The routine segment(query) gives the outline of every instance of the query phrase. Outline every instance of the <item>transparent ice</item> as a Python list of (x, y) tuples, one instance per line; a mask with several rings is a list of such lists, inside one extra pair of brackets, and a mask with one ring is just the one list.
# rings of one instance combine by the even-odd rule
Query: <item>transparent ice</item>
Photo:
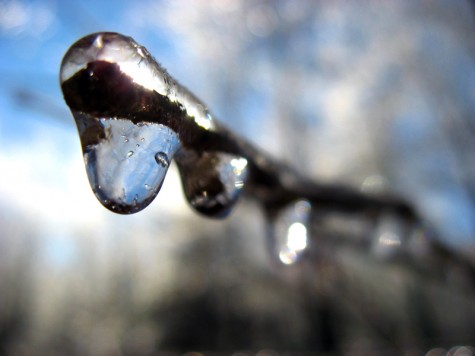
[(403, 237), (406, 233), (406, 224), (394, 213), (389, 212), (383, 214), (376, 223), (372, 244), (372, 250), (375, 256), (379, 258), (390, 258), (401, 252), (403, 245)]
[(178, 160), (186, 198), (194, 209), (203, 214), (210, 216), (222, 217), (227, 215), (236, 202), (248, 176), (247, 159), (238, 156), (224, 153), (209, 152), (211, 153), (205, 153), (200, 157), (186, 158), (184, 164), (180, 164), (182, 160)]
[(269, 244), (271, 249), (272, 255), (276, 256), (280, 262), (286, 265), (292, 265), (299, 261), (309, 246), (311, 237), (310, 234), (310, 222), (311, 204), (305, 200), (297, 200), (285, 206), (279, 210), (275, 217), (271, 218), (269, 229)]
[(102, 118), (99, 125), (104, 131), (105, 138), (98, 143), (84, 147), (84, 156), (87, 172), (93, 191), (102, 204), (111, 210), (120, 213), (132, 213), (142, 210), (153, 200), (159, 191), (169, 166), (169, 157), (172, 157), (181, 144), (175, 132), (163, 125), (157, 124), (141, 124), (137, 125), (128, 120), (118, 119), (108, 119)]
[[(207, 130), (215, 128), (215, 123), (212, 116), (204, 105), (190, 92), (178, 83), (162, 68), (145, 47), (138, 44), (132, 38), (118, 33), (104, 32), (89, 35), (74, 43), (64, 57), (61, 68), (60, 77), (61, 84), (74, 77), (77, 73), (88, 69), (88, 65), (97, 61), (117, 64), (122, 74), (130, 78), (131, 82), (141, 88), (145, 94), (154, 93), (167, 98), (170, 102), (179, 104), (185, 114), (199, 126)], [(116, 88), (120, 91), (125, 88)], [(93, 72), (90, 77), (95, 77)]]
[(201, 213), (209, 216), (220, 217), (227, 215), (236, 202), (248, 175), (247, 160), (242, 157), (201, 146), (210, 140), (203, 139), (208, 131), (219, 130), (213, 118), (204, 105), (186, 89), (178, 84), (155, 60), (146, 49), (129, 37), (114, 33), (97, 33), (82, 38), (69, 49), (62, 62), (60, 77), (63, 93), (76, 121), (81, 140), (88, 175), (93, 191), (102, 204), (112, 211), (125, 214), (134, 213), (143, 209), (155, 198), (161, 186), (170, 163), (175, 154), (183, 183), (185, 195), (191, 206)]

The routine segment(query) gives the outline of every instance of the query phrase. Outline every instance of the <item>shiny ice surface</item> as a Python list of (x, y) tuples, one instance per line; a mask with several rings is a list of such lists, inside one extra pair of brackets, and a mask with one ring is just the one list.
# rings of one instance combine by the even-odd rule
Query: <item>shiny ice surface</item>
[[(139, 211), (146, 207), (155, 197), (160, 189), (169, 166), (171, 158), (179, 147), (180, 143), (175, 133), (165, 126), (158, 124), (134, 124), (128, 120), (116, 119), (100, 119), (100, 126), (104, 133), (104, 138), (97, 143), (83, 146), (85, 163), (91, 186), (95, 194), (104, 206), (115, 212), (127, 214)], [(80, 122), (85, 118), (80, 114), (75, 117)]]
[[(60, 81), (62, 85), (83, 71), (90, 71), (91, 89), (96, 85), (95, 80), (96, 73), (90, 68), (93, 63), (103, 62), (118, 66), (120, 74), (130, 79), (129, 87), (123, 88), (123, 80), (120, 86), (113, 89), (119, 92), (126, 92), (131, 89), (133, 84), (140, 88), (141, 93), (135, 97), (137, 107), (141, 107), (141, 110), (150, 111), (157, 109), (153, 107), (144, 108), (142, 99), (151, 93), (155, 93), (178, 105), (187, 117), (187, 119), (193, 121), (199, 126), (207, 130), (215, 129), (214, 119), (207, 109), (192, 93), (175, 81), (144, 47), (135, 42), (132, 38), (118, 33), (106, 32), (101, 32), (86, 36), (72, 45), (65, 55), (61, 66)], [(80, 93), (80, 95), (87, 95), (87, 93)]]
[[(215, 126), (214, 120), (204, 105), (187, 90), (176, 82), (156, 61), (145, 48), (136, 43), (132, 38), (117, 33), (103, 32), (86, 36), (72, 45), (65, 55), (61, 65), (60, 80), (64, 96), (76, 120), (80, 135), (90, 183), (97, 197), (103, 205), (113, 211), (126, 214), (140, 211), (151, 202), (159, 190), (174, 153), (182, 146), (195, 153), (192, 143), (201, 142), (195, 137), (205, 130), (213, 130)], [(220, 214), (234, 203), (246, 177), (246, 160), (224, 154), (203, 154), (197, 163), (188, 158), (185, 177), (201, 177), (185, 188), (192, 206), (210, 215)], [(208, 168), (211, 172), (202, 172)]]
[(270, 224), (270, 245), (273, 255), (277, 257), (283, 264), (288, 265), (296, 263), (302, 256), (304, 252), (308, 247), (310, 242), (310, 218), (311, 206), (309, 202), (305, 200), (298, 200), (282, 208), (272, 220)]
[(202, 155), (192, 160), (188, 159), (180, 165), (180, 171), (184, 187), (185, 195), (191, 206), (199, 212), (208, 216), (223, 217), (229, 213), (236, 202), (246, 181), (248, 174), (248, 163), (246, 159), (238, 156), (224, 153), (210, 152)]
[(121, 70), (132, 78), (134, 82), (150, 90), (154, 90), (163, 95), (167, 94), (169, 86), (161, 70), (153, 58), (145, 48), (139, 45), (129, 37), (114, 33), (97, 33), (85, 37), (75, 43), (69, 50), (65, 56), (62, 65), (60, 76), (61, 83), (63, 83), (81, 70), (86, 69), (88, 64), (95, 61), (102, 61), (119, 64)]
[(372, 245), (372, 250), (375, 255), (380, 258), (389, 258), (400, 252), (403, 246), (403, 237), (406, 233), (406, 227), (403, 221), (394, 214), (392, 213), (387, 213), (382, 215), (376, 225)]

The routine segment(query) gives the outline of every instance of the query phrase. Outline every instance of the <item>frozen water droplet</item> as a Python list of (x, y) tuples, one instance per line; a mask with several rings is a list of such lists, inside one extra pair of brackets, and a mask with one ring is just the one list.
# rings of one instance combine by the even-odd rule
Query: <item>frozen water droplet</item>
[(163, 167), (168, 167), (169, 165), (168, 157), (166, 153), (162, 152), (158, 152), (155, 156), (155, 159), (157, 163)]
[[(88, 176), (92, 187), (98, 199), (109, 209), (119, 213), (127, 214), (139, 211), (146, 207), (156, 196), (163, 182), (168, 166), (156, 165), (155, 154), (159, 150), (171, 158), (181, 145), (176, 133), (164, 125), (152, 124), (137, 125), (128, 120), (120, 119), (114, 119), (100, 120), (82, 113), (74, 113), (81, 139)], [(140, 151), (130, 151), (123, 141), (122, 132), (125, 132), (132, 145), (140, 141), (141, 136), (146, 138), (146, 144), (142, 143)]]
[(373, 253), (379, 258), (389, 258), (401, 251), (402, 244), (406, 226), (405, 228), (403, 221), (394, 213), (384, 213), (379, 219), (376, 225), (373, 239), (372, 248)]
[(269, 245), (273, 256), (276, 256), (280, 262), (286, 265), (291, 265), (299, 261), (304, 253), (308, 248), (310, 241), (310, 222), (311, 204), (305, 200), (297, 200), (285, 206), (279, 210), (270, 217), (269, 232)]
[(194, 154), (187, 157), (180, 157), (178, 160), (180, 172), (183, 183), (185, 195), (190, 204), (199, 212), (206, 215), (216, 217), (224, 217), (229, 213), (236, 202), (244, 185), (248, 175), (247, 160), (239, 156), (223, 153), (214, 152), (210, 153), (205, 153), (200, 156)]

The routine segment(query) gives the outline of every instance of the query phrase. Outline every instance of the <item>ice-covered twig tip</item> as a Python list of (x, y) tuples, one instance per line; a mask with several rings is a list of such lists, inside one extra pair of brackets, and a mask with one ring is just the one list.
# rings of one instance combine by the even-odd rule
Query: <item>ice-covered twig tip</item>
[(374, 212), (381, 208), (409, 218), (414, 216), (412, 209), (401, 200), (386, 196), (376, 198), (345, 187), (315, 184), (282, 164), (276, 162), (222, 126), (196, 97), (174, 80), (154, 59), (146, 49), (127, 36), (105, 32), (86, 36), (72, 45), (65, 55), (61, 66), (60, 80), (65, 100), (74, 115), (80, 136), (88, 176), (94, 193), (103, 205), (114, 212), (125, 214), (137, 212), (146, 207), (158, 193), (172, 159), (177, 163), (187, 200), (194, 209), (208, 216), (219, 217), (226, 216), (236, 202), (242, 191), (246, 191), (266, 208), (271, 215), (274, 208), (281, 208), (297, 202), (297, 207), (305, 207), (305, 214), (315, 204), (322, 208), (353, 212)]

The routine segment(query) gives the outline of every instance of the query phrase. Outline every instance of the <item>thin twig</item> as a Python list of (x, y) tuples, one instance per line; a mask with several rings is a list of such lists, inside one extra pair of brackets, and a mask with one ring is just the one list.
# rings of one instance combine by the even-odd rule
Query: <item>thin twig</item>
[[(72, 56), (78, 54), (72, 49), (80, 49), (85, 61), (77, 70), (62, 81), (62, 87), (66, 101), (73, 112), (81, 112), (95, 118), (108, 117), (125, 118), (135, 123), (157, 123), (167, 126), (177, 133), (183, 146), (181, 152), (195, 152), (198, 156), (206, 152), (219, 152), (232, 154), (246, 159), (248, 163), (249, 176), (244, 188), (248, 196), (256, 199), (266, 207), (281, 205), (297, 199), (305, 199), (321, 207), (337, 211), (361, 213), (376, 213), (389, 210), (411, 220), (418, 220), (417, 214), (411, 205), (399, 198), (388, 195), (371, 196), (346, 186), (320, 184), (303, 177), (294, 170), (270, 157), (233, 133), (211, 117), (204, 104), (185, 88), (176, 82), (153, 58), (146, 49), (135, 43), (131, 38), (111, 33), (102, 33), (88, 36), (75, 43), (63, 60), (63, 70)], [(151, 89), (137, 82), (131, 73), (124, 72), (120, 62), (84, 54), (97, 46), (96, 56), (109, 42), (118, 41), (140, 54), (132, 53), (132, 61), (140, 60), (137, 65), (149, 70), (146, 74), (153, 77), (155, 89)], [(87, 138), (87, 145), (96, 142), (100, 137), (95, 136)], [(178, 164), (182, 164), (185, 154), (180, 154), (175, 157)], [(208, 128), (202, 124), (201, 120), (209, 120)]]

